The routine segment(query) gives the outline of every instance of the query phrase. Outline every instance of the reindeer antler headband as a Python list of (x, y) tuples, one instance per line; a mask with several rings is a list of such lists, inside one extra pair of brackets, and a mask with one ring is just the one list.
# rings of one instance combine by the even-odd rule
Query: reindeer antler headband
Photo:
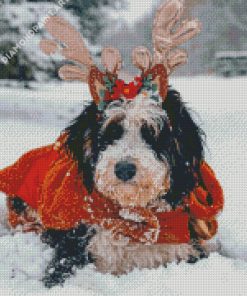
[(151, 90), (153, 94), (151, 97), (158, 99), (153, 93), (158, 92), (163, 101), (166, 99), (168, 86), (168, 76), (173, 72), (176, 67), (186, 63), (188, 58), (186, 51), (176, 48), (180, 45), (193, 37), (200, 32), (201, 26), (199, 20), (187, 20), (181, 21), (181, 17), (184, 11), (183, 0), (169, 0), (158, 9), (154, 21), (152, 35), (154, 51), (153, 56), (147, 48), (143, 47), (138, 47), (133, 50), (132, 56), (133, 64), (141, 70), (141, 77), (136, 77), (133, 82), (127, 84), (123, 81), (118, 79), (118, 74), (122, 66), (122, 59), (119, 50), (114, 48), (107, 48), (103, 49), (101, 59), (102, 64), (105, 68), (105, 72), (100, 71), (94, 63), (92, 58), (80, 34), (74, 27), (61, 17), (57, 16), (50, 17), (45, 24), (47, 30), (53, 38), (53, 40), (46, 39), (41, 41), (40, 46), (43, 52), (49, 55), (55, 53), (58, 49), (63, 57), (67, 60), (74, 63), (74, 65), (69, 64), (62, 66), (59, 70), (59, 77), (65, 80), (78, 80), (88, 83), (93, 98), (100, 109), (104, 108), (106, 101), (122, 98), (133, 99), (138, 93)]

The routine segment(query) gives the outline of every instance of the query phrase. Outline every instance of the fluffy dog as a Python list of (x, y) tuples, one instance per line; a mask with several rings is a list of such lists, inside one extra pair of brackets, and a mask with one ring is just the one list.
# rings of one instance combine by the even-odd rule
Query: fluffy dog
[[(97, 122), (98, 114), (95, 104), (89, 105), (85, 110), (66, 131), (69, 135), (67, 143), (68, 148), (78, 163), (84, 178), (84, 183), (91, 192), (94, 186), (107, 197), (115, 200), (123, 206), (133, 206), (150, 207), (157, 205), (164, 210), (168, 211), (177, 206), (188, 193), (194, 188), (196, 181), (195, 177), (199, 172), (199, 164), (203, 158), (203, 132), (194, 122), (176, 90), (170, 90), (165, 103), (161, 104), (144, 98), (140, 94), (134, 101), (119, 100), (109, 104)], [(130, 244), (125, 239), (118, 241), (113, 239), (110, 232), (98, 229), (91, 241), (88, 248), (93, 255), (97, 268), (102, 271), (117, 274), (126, 273), (135, 267), (140, 268), (145, 267), (150, 268), (160, 266), (172, 261), (191, 260), (193, 256), (199, 258), (202, 254), (190, 244), (176, 246), (172, 245), (145, 246), (141, 244)]]
[[(155, 54), (153, 58), (148, 50), (142, 47), (134, 50), (133, 55), (134, 64), (142, 70), (142, 75), (129, 84), (117, 78), (117, 74), (121, 67), (121, 57), (116, 49), (108, 48), (102, 51), (102, 63), (107, 70), (104, 74), (94, 64), (81, 38), (72, 26), (59, 17), (52, 17), (45, 26), (53, 38), (68, 46), (62, 49), (62, 55), (88, 68), (85, 72), (77, 66), (65, 65), (60, 69), (59, 74), (63, 79), (88, 81), (93, 100), (64, 132), (60, 139), (55, 144), (35, 150), (23, 156), (16, 164), (0, 172), (0, 189), (11, 196), (8, 200), (10, 224), (14, 227), (22, 225), (24, 231), (40, 231), (42, 240), (54, 248), (54, 256), (46, 271), (43, 281), (48, 288), (61, 283), (74, 272), (74, 266), (82, 267), (89, 263), (93, 263), (98, 271), (118, 275), (130, 272), (135, 268), (154, 268), (183, 260), (193, 262), (208, 255), (210, 249), (205, 242), (216, 233), (217, 227), (215, 216), (223, 207), (223, 197), (221, 188), (212, 171), (205, 163), (203, 150), (204, 140), (204, 133), (194, 121), (179, 93), (168, 86), (168, 75), (174, 67), (187, 61), (185, 53), (180, 50), (170, 53), (171, 49), (194, 36), (199, 30), (199, 23), (195, 21), (185, 21), (177, 28), (177, 24), (182, 12), (182, 0), (169, 0), (160, 9), (155, 19), (153, 34)], [(55, 40), (42, 40), (41, 47), (45, 53), (52, 53), (58, 48)]]
[[(181, 99), (179, 93), (174, 90), (170, 89), (165, 103), (159, 103), (140, 95), (134, 100), (129, 101), (122, 99), (109, 103), (103, 112), (99, 111), (95, 103), (88, 105), (79, 117), (74, 120), (73, 124), (65, 129), (68, 136), (66, 143), (67, 148), (77, 163), (79, 172), (83, 177), (83, 182), (89, 193), (95, 188), (105, 196), (116, 201), (124, 207), (135, 206), (147, 208), (158, 207), (163, 211), (173, 211), (193, 189), (196, 183), (195, 176), (199, 174), (199, 165), (203, 158), (203, 132), (195, 123)], [(135, 268), (154, 268), (172, 262), (178, 262), (182, 260), (194, 262), (203, 257), (207, 256), (207, 248), (200, 245), (197, 235), (193, 234), (190, 243), (178, 244), (157, 244), (153, 245), (138, 243), (132, 243), (125, 237), (115, 238), (111, 231), (98, 227), (92, 227), (85, 224), (81, 224), (76, 228), (66, 231), (50, 229), (42, 232), (42, 240), (55, 248), (55, 255), (47, 269), (44, 281), (47, 286), (51, 286), (57, 283), (62, 283), (69, 274), (73, 272), (73, 266), (81, 267), (93, 261), (98, 271), (118, 275), (129, 272)], [(19, 198), (11, 198), (11, 209), (21, 215), (30, 215), (31, 209)], [(36, 223), (32, 219), (32, 226)]]

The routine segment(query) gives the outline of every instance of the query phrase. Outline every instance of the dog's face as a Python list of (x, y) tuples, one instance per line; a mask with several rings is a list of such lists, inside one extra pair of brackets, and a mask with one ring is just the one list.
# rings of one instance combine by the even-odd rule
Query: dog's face
[(158, 142), (162, 130), (166, 128), (168, 134), (168, 119), (166, 113), (162, 108), (162, 104), (140, 95), (133, 100), (126, 100), (113, 102), (108, 105), (104, 113), (104, 117), (103, 124), (100, 130), (99, 139), (101, 150), (96, 164), (94, 180), (96, 189), (106, 197), (116, 201), (123, 206), (141, 206), (145, 207), (149, 202), (164, 194), (169, 190), (170, 182), (170, 169), (168, 161), (165, 155), (160, 155), (153, 145)]
[(95, 188), (104, 196), (124, 206), (146, 206), (152, 201), (160, 197), (164, 197), (172, 204), (178, 203), (182, 196), (189, 192), (195, 184), (195, 172), (202, 157), (202, 143), (199, 129), (195, 124), (180, 99), (179, 94), (174, 91), (170, 91), (164, 104), (139, 94), (134, 100), (117, 100), (109, 103), (104, 111), (99, 111), (94, 103), (87, 107), (71, 126), (66, 129), (68, 133), (67, 146), (77, 162), (79, 170), (83, 175), (84, 184), (90, 192)]

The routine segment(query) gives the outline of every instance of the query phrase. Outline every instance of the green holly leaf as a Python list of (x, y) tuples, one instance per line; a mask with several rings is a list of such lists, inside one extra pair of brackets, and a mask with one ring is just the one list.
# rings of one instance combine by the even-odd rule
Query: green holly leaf
[(147, 77), (147, 78), (150, 82), (153, 78), (153, 75), (151, 74), (150, 73)]
[(103, 79), (105, 83), (111, 83), (110, 79), (106, 76), (104, 76)]
[(159, 97), (157, 96), (153, 96), (155, 95), (151, 96), (151, 99), (157, 102), (159, 102)]
[(158, 91), (158, 85), (156, 84), (152, 84), (152, 91), (154, 92)]
[(141, 90), (148, 90), (148, 87), (144, 86), (143, 86)]
[(103, 111), (105, 108), (106, 103), (102, 100), (103, 101), (100, 101), (98, 105), (98, 109), (99, 111)]
[(106, 94), (105, 90), (101, 89), (99, 92), (99, 95), (101, 99), (104, 99), (105, 97), (105, 92)]
[(146, 87), (150, 87), (151, 85), (149, 81), (146, 81), (146, 83), (145, 81), (143, 85)]

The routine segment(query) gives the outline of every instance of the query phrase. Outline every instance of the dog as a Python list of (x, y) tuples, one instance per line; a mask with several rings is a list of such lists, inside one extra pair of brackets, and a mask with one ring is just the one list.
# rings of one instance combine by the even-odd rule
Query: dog
[[(180, 19), (183, 9), (183, 3), (179, 0), (169, 0), (159, 9), (154, 22), (153, 37), (155, 53), (153, 59), (147, 48), (139, 47), (133, 51), (133, 62), (142, 71), (142, 75), (128, 84), (118, 79), (117, 74), (121, 67), (121, 55), (116, 49), (106, 48), (102, 53), (102, 63), (107, 70), (103, 74), (94, 64), (82, 40), (73, 27), (61, 18), (52, 16), (45, 26), (53, 38), (68, 46), (62, 52), (64, 56), (87, 67), (87, 71), (83, 71), (78, 66), (66, 65), (59, 70), (60, 77), (66, 80), (77, 79), (89, 83), (93, 101), (85, 107), (81, 114), (63, 131), (61, 138), (53, 145), (35, 150), (34, 154), (38, 163), (33, 164), (33, 152), (23, 157), (12, 169), (0, 172), (0, 190), (10, 194), (8, 201), (10, 224), (14, 227), (21, 225), (23, 230), (40, 232), (42, 241), (54, 248), (54, 255), (46, 270), (43, 280), (46, 287), (62, 284), (75, 271), (75, 267), (81, 268), (92, 262), (100, 273), (109, 273), (119, 276), (130, 272), (134, 269), (153, 268), (166, 265), (171, 262), (185, 261), (191, 263), (208, 256), (213, 250), (207, 242), (217, 231), (215, 216), (223, 207), (223, 197), (221, 188), (212, 171), (205, 163), (204, 158), (205, 134), (195, 122), (191, 113), (177, 91), (168, 86), (168, 74), (178, 65), (183, 64), (186, 60), (186, 54), (180, 50), (168, 55), (170, 49), (193, 37), (200, 30), (198, 21), (185, 22), (174, 32), (173, 28)], [(41, 49), (47, 54), (53, 53), (57, 47), (55, 40), (42, 40)], [(33, 192), (23, 186), (24, 178), (16, 173), (20, 168), (28, 183), (33, 182), (36, 188)], [(52, 173), (45, 173), (45, 162), (53, 167)], [(80, 183), (74, 192), (68, 191), (68, 187)], [(10, 190), (10, 183), (15, 180), (15, 190)], [(163, 36), (170, 40), (169, 47), (165, 42)], [(49, 187), (48, 183), (55, 184), (60, 188)], [(34, 201), (36, 195), (41, 195), (41, 200)], [(99, 201), (97, 205), (92, 206), (97, 197)], [(51, 211), (49, 198), (54, 204)], [(3, 183), (6, 176), (10, 181)], [(23, 196), (13, 195), (22, 192)]]
[[(119, 100), (109, 104), (102, 114), (94, 102), (87, 106), (78, 118), (65, 130), (68, 135), (66, 146), (78, 164), (79, 171), (83, 176), (83, 181), (88, 191), (92, 193), (93, 187), (126, 207), (131, 205), (145, 207), (157, 206), (166, 211), (170, 211), (178, 206), (186, 195), (194, 188), (196, 182), (195, 173), (199, 173), (199, 164), (204, 157), (203, 148), (203, 131), (193, 120), (178, 92), (170, 88), (166, 100), (163, 104), (138, 96), (134, 101)], [(190, 243), (177, 245), (169, 244), (146, 245), (139, 243), (129, 243), (125, 237), (115, 240), (110, 231), (81, 224), (79, 227), (68, 231), (48, 230), (42, 233), (42, 241), (55, 248), (54, 258), (47, 268), (44, 280), (45, 285), (49, 287), (64, 281), (73, 271), (73, 266), (82, 267), (89, 263), (94, 263), (100, 272), (118, 275), (127, 273), (136, 268), (154, 268), (172, 262), (178, 262), (182, 260), (193, 262), (208, 256), (207, 248), (200, 245), (195, 234)], [(11, 198), (11, 209), (19, 214), (30, 213), (31, 209), (19, 198)]]

